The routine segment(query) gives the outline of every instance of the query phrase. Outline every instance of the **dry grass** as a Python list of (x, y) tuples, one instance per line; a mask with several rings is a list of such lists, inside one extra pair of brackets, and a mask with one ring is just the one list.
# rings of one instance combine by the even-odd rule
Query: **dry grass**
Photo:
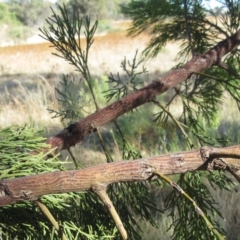
[[(49, 43), (45, 42), (46, 43), (12, 46), (0, 48), (0, 74), (9, 74), (24, 73), (29, 74), (34, 73), (68, 73), (74, 71), (73, 67), (62, 59), (51, 55), (51, 52), (56, 52), (52, 47), (51, 49)], [(119, 66), (125, 55), (128, 59), (132, 59), (137, 49), (141, 52), (145, 48), (149, 38), (145, 33), (135, 38), (126, 37), (126, 31), (120, 31), (118, 32), (110, 33), (106, 35), (96, 36), (91, 51), (89, 61), (90, 69), (94, 75), (109, 74), (109, 72), (116, 72), (121, 70)], [(175, 63), (175, 57), (179, 47), (175, 44), (169, 44), (163, 52), (155, 59), (147, 63), (147, 67), (150, 72), (155, 71), (162, 72), (170, 69)], [(84, 46), (85, 39), (81, 39), (82, 46)]]
[[(75, 70), (72, 66), (62, 59), (51, 54), (55, 50), (51, 48), (48, 42), (39, 44), (21, 45), (5, 47), (0, 47), (0, 89), (1, 93), (0, 102), (1, 106), (0, 119), (1, 128), (15, 124), (31, 123), (39, 126), (44, 125), (56, 126), (61, 127), (60, 121), (51, 119), (51, 116), (46, 109), (57, 105), (54, 89), (59, 80), (61, 74), (72, 74)], [(96, 37), (90, 53), (89, 64), (92, 75), (96, 76), (107, 75), (111, 73), (121, 72), (120, 64), (124, 57), (130, 60), (133, 58), (137, 49), (141, 52), (144, 48), (149, 40), (148, 36), (144, 34), (136, 38), (132, 38), (126, 37), (126, 28), (129, 23), (122, 23), (118, 26), (123, 30)], [(158, 75), (174, 66), (175, 62), (174, 58), (178, 49), (178, 45), (169, 44), (161, 54), (155, 59), (145, 64), (149, 72), (154, 73)], [(83, 38), (80, 42), (84, 45), (85, 41)]]
[(44, 78), (40, 75), (34, 76), (34, 80), (38, 83), (33, 87), (26, 87), (26, 81), (32, 81), (31, 76), (24, 76), (23, 85), (20, 80), (16, 79), (10, 80), (5, 82), (4, 85), (5, 85), (0, 97), (1, 108), (0, 109), (0, 119), (1, 127), (4, 127), (14, 125), (33, 124), (36, 126), (42, 127), (47, 125), (51, 126), (59, 123), (58, 119), (52, 119), (47, 112), (47, 108), (53, 108), (57, 106), (57, 102), (55, 96), (54, 87)]

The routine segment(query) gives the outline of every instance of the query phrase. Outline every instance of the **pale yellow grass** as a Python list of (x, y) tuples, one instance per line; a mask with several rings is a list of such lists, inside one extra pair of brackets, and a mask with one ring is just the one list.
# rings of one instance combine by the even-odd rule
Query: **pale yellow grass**
[[(1, 107), (0, 114), (0, 124), (1, 128), (15, 124), (19, 125), (31, 123), (38, 126), (44, 125), (60, 127), (62, 126), (59, 120), (53, 119), (51, 114), (47, 110), (47, 108), (57, 107), (57, 102), (54, 93), (55, 83), (60, 81), (58, 79), (59, 74), (69, 74), (75, 71), (74, 67), (62, 59), (51, 54), (51, 52), (56, 52), (54, 49), (49, 47), (49, 43), (45, 42), (40, 44), (20, 45), (0, 48), (0, 84), (5, 85), (5, 91), (1, 93), (0, 103)], [(126, 37), (126, 30), (120, 31), (101, 36), (96, 36), (90, 52), (89, 64), (92, 75), (96, 76), (107, 75), (111, 72), (113, 73), (122, 72), (120, 65), (125, 56), (128, 60), (132, 60), (138, 48), (139, 56), (141, 52), (145, 47), (149, 40), (148, 35), (143, 34), (135, 38)], [(176, 64), (175, 57), (178, 51), (179, 46), (175, 44), (170, 44), (165, 47), (164, 51), (160, 53), (156, 59), (149, 61), (144, 64), (149, 72), (153, 73), (157, 76), (170, 69)], [(6, 79), (6, 75), (10, 75), (10, 79), (17, 74), (23, 74), (24, 78), (24, 82), (29, 81), (35, 81), (36, 89), (30, 90), (24, 87), (22, 82), (18, 82), (15, 91), (8, 92), (8, 85)], [(29, 73), (37, 76), (33, 80), (28, 80)], [(45, 77), (47, 74), (54, 75), (54, 80)], [(85, 39), (80, 40), (84, 46)], [(11, 100), (6, 102), (6, 98)], [(49, 99), (49, 93), (51, 96)]]
[[(39, 44), (33, 44), (17, 46), (4, 47), (0, 48), (0, 64), (1, 74), (32, 73), (52, 72), (55, 73), (67, 73), (75, 70), (72, 66), (62, 59), (52, 55), (51, 52), (56, 52), (53, 48), (49, 48), (49, 43), (43, 43)], [(126, 37), (126, 31), (121, 31), (119, 32), (112, 33), (102, 36), (96, 36), (90, 52), (89, 64), (91, 71), (94, 75), (109, 74), (109, 72), (116, 72), (121, 71), (120, 64), (124, 57), (130, 60), (133, 58), (137, 49), (141, 52), (146, 46), (150, 39), (145, 33), (135, 38)], [(168, 44), (163, 52), (159, 54), (157, 58), (146, 63), (146, 66), (149, 71), (155, 71), (162, 72), (170, 69), (175, 63), (175, 58), (179, 48), (178, 44)], [(82, 45), (84, 46), (85, 40), (82, 38)]]
[(54, 87), (50, 84), (44, 78), (39, 75), (34, 79), (37, 81), (36, 88), (31, 90), (23, 86), (20, 81), (15, 81), (15, 88), (10, 92), (6, 86), (5, 89), (1, 94), (0, 101), (1, 105), (0, 110), (0, 118), (1, 128), (14, 125), (32, 124), (40, 128), (44, 128), (44, 126), (52, 126), (59, 125), (59, 120), (51, 118), (47, 108), (56, 108), (58, 104), (55, 96)]

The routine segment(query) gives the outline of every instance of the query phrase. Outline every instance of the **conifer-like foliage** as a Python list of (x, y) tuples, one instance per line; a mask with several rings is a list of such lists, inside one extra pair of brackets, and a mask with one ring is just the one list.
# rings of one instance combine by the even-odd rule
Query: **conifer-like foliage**
[[(122, 11), (133, 19), (133, 23), (129, 31), (129, 36), (136, 36), (146, 30), (150, 33), (151, 39), (143, 53), (143, 57), (148, 58), (155, 57), (165, 46), (168, 42), (175, 41), (181, 43), (181, 50), (178, 54), (179, 66), (188, 59), (204, 52), (211, 47), (237, 30), (239, 26), (239, 1), (222, 1), (222, 11), (221, 15), (216, 16), (213, 10), (209, 9), (208, 5), (203, 5), (203, 1), (190, 0), (178, 1), (164, 1), (151, 0), (147, 1), (132, 1), (130, 4), (122, 6)], [(196, 73), (189, 79), (183, 83), (177, 88), (167, 104), (163, 106), (167, 111), (174, 100), (182, 102), (181, 106), (183, 109), (181, 117), (179, 119), (181, 128), (190, 130), (196, 137), (198, 142), (192, 142), (188, 141), (190, 147), (199, 144), (216, 144), (216, 140), (223, 144), (227, 144), (227, 139), (210, 139), (203, 135), (204, 128), (202, 123), (214, 128), (219, 124), (220, 106), (224, 101), (225, 94), (229, 94), (236, 102), (239, 106), (239, 89), (238, 85), (239, 57), (239, 50), (234, 54), (229, 54), (218, 67), (211, 68), (202, 73)], [(163, 108), (156, 116), (156, 121), (162, 124), (168, 122), (169, 118)]]
[[(223, 38), (230, 35), (238, 29), (240, 3), (236, 1), (223, 1), (223, 11), (221, 16), (217, 16), (200, 1), (175, 0), (171, 1), (148, 0), (134, 1), (127, 5), (122, 6), (122, 11), (133, 19), (133, 24), (128, 33), (136, 36), (147, 29), (152, 39), (138, 62), (136, 55), (132, 62), (124, 59), (121, 66), (126, 73), (125, 78), (118, 75), (110, 74), (108, 81), (109, 88), (103, 92), (107, 102), (114, 99), (118, 99), (136, 90), (144, 84), (138, 77), (146, 72), (145, 68), (139, 68), (139, 64), (146, 58), (155, 57), (169, 41), (178, 41), (182, 44), (179, 54), (179, 64), (210, 48)], [(238, 72), (239, 68), (239, 51), (234, 54), (229, 54), (219, 66), (214, 67), (202, 73), (195, 73), (186, 81), (173, 90), (167, 103), (154, 101), (159, 110), (154, 116), (156, 124), (165, 131), (172, 131), (173, 125), (182, 141), (182, 149), (190, 149), (204, 145), (226, 145), (230, 143), (227, 139), (211, 138), (207, 135), (207, 130), (218, 125), (220, 116), (219, 107), (224, 101), (224, 97), (227, 93), (239, 104)], [(34, 203), (21, 203), (11, 206), (0, 208), (0, 229), (5, 239), (121, 239), (118, 231), (106, 208), (96, 195), (89, 191), (82, 193), (72, 193), (42, 197), (40, 201), (45, 204), (58, 223), (59, 227), (50, 222)], [(80, 75), (79, 79), (68, 76), (64, 76), (61, 82), (62, 88), (56, 89), (61, 103), (61, 109), (50, 110), (56, 117), (60, 117), (64, 124), (68, 124), (86, 116), (85, 107), (92, 103), (96, 111), (99, 110), (99, 99), (96, 88), (98, 79), (93, 78), (88, 64), (90, 52), (98, 22), (92, 23), (89, 18), (79, 19), (70, 17), (66, 8), (59, 6), (60, 14), (53, 13), (52, 17), (47, 19), (47, 27), (40, 29), (42, 37), (47, 39), (57, 51), (56, 56), (64, 59), (74, 66)], [(173, 190), (165, 200), (165, 209), (172, 221), (173, 239), (224, 239), (219, 236), (225, 232), (214, 219), (221, 215), (207, 186), (212, 185), (224, 190), (232, 189), (234, 183), (222, 172), (200, 172), (185, 173), (178, 177), (178, 185), (188, 193), (199, 208), (203, 210), (208, 219), (219, 234), (215, 233), (198, 214), (195, 208), (180, 194)], [(56, 158), (46, 158), (49, 154), (29, 154), (45, 147), (42, 141), (31, 128), (8, 128), (0, 132), (0, 155), (2, 159), (0, 165), (1, 170), (0, 178), (20, 177), (47, 171), (64, 170), (64, 163)], [(109, 186), (108, 193), (129, 235), (129, 239), (141, 239), (142, 234), (136, 216), (157, 226), (152, 214), (158, 210), (150, 195), (149, 183), (159, 186), (163, 183), (159, 180), (153, 180), (148, 182), (120, 183)], [(111, 126), (118, 137), (119, 148), (122, 152), (123, 160), (141, 158), (140, 150), (133, 148), (126, 137), (119, 121), (115, 120)], [(106, 162), (114, 161), (110, 150), (104, 140), (100, 131), (96, 131), (99, 141), (106, 156)], [(170, 107), (177, 101), (183, 112), (178, 116), (171, 114)], [(73, 156), (74, 168), (82, 168)], [(86, 43), (82, 46), (80, 39), (84, 33)], [(154, 239), (161, 239), (160, 235)]]
[[(178, 51), (179, 66), (188, 59), (204, 52), (214, 46), (218, 42), (229, 36), (239, 28), (239, 16), (240, 2), (231, 0), (219, 1), (222, 5), (220, 14), (216, 15), (214, 11), (204, 2), (200, 0), (175, 0), (171, 1), (145, 0), (137, 0), (125, 5), (121, 5), (122, 12), (128, 16), (133, 20), (132, 26), (129, 28), (128, 35), (137, 37), (142, 32), (146, 31), (151, 35), (151, 40), (142, 54), (143, 59), (154, 58), (165, 47), (168, 42), (178, 42), (182, 45), (179, 53)], [(155, 116), (156, 123), (167, 131), (171, 130), (171, 122), (174, 122), (184, 138), (189, 148), (205, 145), (225, 146), (231, 143), (231, 138), (209, 137), (206, 133), (208, 129), (217, 129), (220, 121), (221, 110), (221, 106), (224, 102), (226, 96), (230, 96), (234, 99), (239, 109), (240, 91), (239, 84), (239, 52), (237, 49), (234, 54), (230, 54), (217, 66), (200, 73), (197, 72), (178, 87), (174, 89), (172, 96), (165, 105), (157, 103), (161, 110)], [(203, 226), (203, 222), (197, 220), (187, 203), (173, 192), (167, 198), (167, 207), (171, 208), (172, 226), (174, 229), (173, 239), (216, 239)], [(202, 182), (205, 177), (211, 185), (214, 182), (220, 187), (228, 186), (228, 181), (222, 173), (214, 174), (194, 172), (185, 174), (181, 176), (178, 184), (184, 188), (198, 203), (203, 208), (208, 209), (209, 216), (218, 210), (214, 207), (215, 200), (211, 198), (211, 194)], [(170, 108), (174, 101), (182, 104), (177, 106), (182, 109), (181, 115), (176, 118), (170, 112)]]
[[(95, 194), (88, 192), (83, 193), (76, 193), (48, 196), (42, 198), (41, 202), (45, 204), (60, 226), (56, 227), (53, 222), (49, 221), (34, 203), (16, 204), (16, 210), (10, 206), (1, 208), (1, 216), (7, 215), (10, 219), (0, 217), (0, 225), (4, 237), (12, 239), (16, 237), (19, 239), (38, 239), (42, 238), (53, 239), (116, 239), (120, 237), (115, 225), (107, 210)], [(52, 17), (47, 19), (48, 27), (40, 30), (43, 37), (50, 41), (57, 51), (56, 56), (63, 58), (75, 67), (80, 75), (80, 79), (75, 79), (65, 74), (60, 84), (61, 88), (56, 89), (61, 106), (61, 109), (49, 109), (50, 112), (54, 114), (54, 117), (60, 117), (64, 124), (68, 124), (86, 115), (84, 107), (92, 105), (98, 110), (98, 100), (95, 91), (96, 83), (91, 75), (88, 65), (89, 52), (91, 47), (98, 22), (92, 24), (89, 18), (71, 20), (65, 7), (59, 7), (61, 14), (57, 15), (54, 11)], [(38, 165), (32, 162), (35, 157), (39, 159), (42, 172), (58, 170), (64, 170), (64, 163), (54, 159), (46, 161), (45, 160), (49, 153), (29, 158), (26, 157), (33, 152), (39, 150), (38, 138), (35, 139), (35, 133), (29, 134), (33, 129), (31, 128), (24, 132), (20, 129), (9, 128), (3, 131), (2, 144), (7, 145), (12, 140), (15, 146), (12, 150), (5, 153), (4, 146), (1, 150), (1, 154), (6, 154), (6, 168), (3, 161), (2, 169), (8, 169), (0, 175), (4, 178), (24, 176), (40, 173)], [(131, 239), (141, 239), (141, 231), (134, 216), (138, 215), (143, 219), (148, 220), (152, 225), (156, 226), (150, 211), (158, 211), (150, 196), (150, 192), (145, 183), (130, 183), (114, 184), (109, 188), (108, 193), (117, 209), (124, 224), (127, 228)], [(136, 89), (138, 72), (135, 71), (138, 65), (135, 57), (132, 64), (125, 59), (122, 64), (123, 69), (128, 73), (127, 77), (122, 81), (119, 79), (124, 87), (118, 90), (120, 97)], [(120, 139), (123, 159), (135, 159), (141, 156), (131, 145), (124, 136), (118, 123), (114, 122), (116, 128)], [(101, 133), (98, 131), (98, 137), (106, 157), (107, 162), (113, 161), (111, 154), (103, 140)], [(18, 154), (18, 151), (23, 151), (25, 155), (19, 157), (23, 160), (11, 166), (11, 161), (7, 162), (13, 153)], [(13, 222), (14, 228), (10, 227), (14, 215), (22, 214), (30, 218), (17, 219)], [(72, 154), (72, 159), (76, 169), (82, 168)], [(84, 34), (86, 41), (84, 48), (81, 44), (80, 39)], [(57, 165), (53, 169), (48, 167), (47, 162)], [(13, 131), (15, 131), (16, 138), (10, 138)], [(22, 166), (27, 165), (26, 171), (21, 171)], [(17, 167), (16, 172), (12, 173), (12, 169)], [(25, 145), (21, 146), (23, 141), (25, 141)], [(43, 144), (41, 148), (47, 147)], [(29, 164), (31, 167), (28, 171)], [(12, 161), (16, 161), (12, 157)], [(33, 217), (34, 221), (30, 221)]]

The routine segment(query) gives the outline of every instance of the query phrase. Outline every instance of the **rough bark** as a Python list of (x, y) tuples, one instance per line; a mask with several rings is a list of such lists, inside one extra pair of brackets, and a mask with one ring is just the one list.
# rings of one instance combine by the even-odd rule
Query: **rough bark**
[[(0, 180), (0, 206), (11, 204), (23, 200), (37, 200), (41, 195), (91, 189), (95, 189), (100, 186), (106, 187), (112, 183), (126, 181), (143, 181), (153, 176), (155, 169), (163, 174), (183, 173), (189, 171), (222, 169), (229, 170), (239, 181), (240, 171), (240, 165), (236, 159), (239, 158), (240, 146), (233, 146), (229, 148), (218, 149), (204, 148), (192, 151), (141, 159), (133, 161), (123, 161), (100, 165), (81, 170), (49, 173), (26, 177), (13, 179)], [(180, 68), (172, 71), (143, 88), (119, 100), (79, 121), (71, 125), (56, 135), (47, 140), (53, 148), (57, 147), (57, 151), (69, 148), (82, 141), (84, 137), (93, 132), (103, 125), (115, 119), (121, 115), (147, 102), (154, 100), (156, 96), (174, 87), (185, 80), (192, 74), (197, 72), (201, 72), (215, 64), (219, 64), (223, 56), (237, 48), (240, 43), (240, 29), (235, 34), (216, 45), (216, 46), (202, 55), (198, 55)]]
[(79, 143), (88, 135), (97, 130), (97, 129), (105, 124), (114, 120), (125, 113), (155, 99), (157, 95), (161, 94), (189, 78), (193, 73), (202, 72), (213, 65), (219, 65), (223, 56), (235, 50), (240, 45), (240, 30), (228, 38), (220, 42), (213, 48), (203, 54), (199, 54), (195, 56), (188, 62), (180, 68), (171, 71), (162, 77), (153, 81), (153, 82), (139, 90), (99, 110), (85, 118), (77, 122), (72, 124), (56, 135), (48, 139), (49, 144), (58, 151), (69, 148)]
[(61, 171), (50, 173), (46, 173), (25, 177), (13, 179), (5, 179), (0, 182), (0, 206), (3, 206), (15, 203), (22, 200), (27, 200), (32, 201), (36, 200), (42, 195), (76, 191), (80, 191), (99, 188), (106, 187), (110, 184), (118, 182), (135, 181), (143, 181), (148, 179), (154, 175), (155, 170), (164, 175), (178, 173), (183, 173), (196, 170), (213, 170), (218, 169), (229, 170), (239, 181), (240, 177), (240, 160), (236, 160), (240, 157), (240, 145), (220, 149), (207, 147), (196, 150), (146, 158), (132, 161), (121, 161), (103, 164), (80, 170), (65, 171)]

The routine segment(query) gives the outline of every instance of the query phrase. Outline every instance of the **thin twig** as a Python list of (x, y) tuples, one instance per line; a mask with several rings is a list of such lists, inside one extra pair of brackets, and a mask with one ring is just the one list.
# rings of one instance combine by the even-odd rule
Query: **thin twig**
[(113, 162), (113, 159), (111, 155), (105, 145), (104, 141), (102, 137), (102, 135), (98, 127), (97, 130), (97, 134), (100, 141), (101, 146), (102, 146), (104, 153), (107, 159), (108, 164), (109, 162)]
[(92, 189), (100, 198), (108, 209), (121, 235), (124, 240), (127, 240), (128, 238), (128, 237), (127, 233), (119, 216), (113, 204), (106, 191), (106, 188), (107, 187), (98, 185), (98, 186), (92, 188)]
[(154, 173), (160, 177), (162, 179), (168, 183), (181, 194), (192, 203), (196, 212), (203, 218), (207, 225), (207, 226), (209, 229), (211, 231), (217, 236), (219, 240), (225, 240), (225, 237), (221, 235), (208, 219), (204, 213), (192, 198), (177, 184), (167, 177), (159, 172), (155, 169)]
[(56, 221), (54, 217), (49, 210), (46, 205), (45, 205), (39, 201), (36, 201), (36, 203), (45, 216), (46, 216), (53, 226), (59, 233), (59, 235), (62, 235), (62, 240), (67, 240), (67, 239), (66, 235), (62, 232), (57, 221)]
[(184, 136), (186, 140), (189, 145), (190, 149), (192, 149), (194, 145), (191, 141), (187, 134), (183, 128), (180, 123), (166, 108), (159, 102), (154, 100), (153, 102), (158, 106), (166, 113), (167, 113), (167, 115), (171, 118), (181, 131)]

